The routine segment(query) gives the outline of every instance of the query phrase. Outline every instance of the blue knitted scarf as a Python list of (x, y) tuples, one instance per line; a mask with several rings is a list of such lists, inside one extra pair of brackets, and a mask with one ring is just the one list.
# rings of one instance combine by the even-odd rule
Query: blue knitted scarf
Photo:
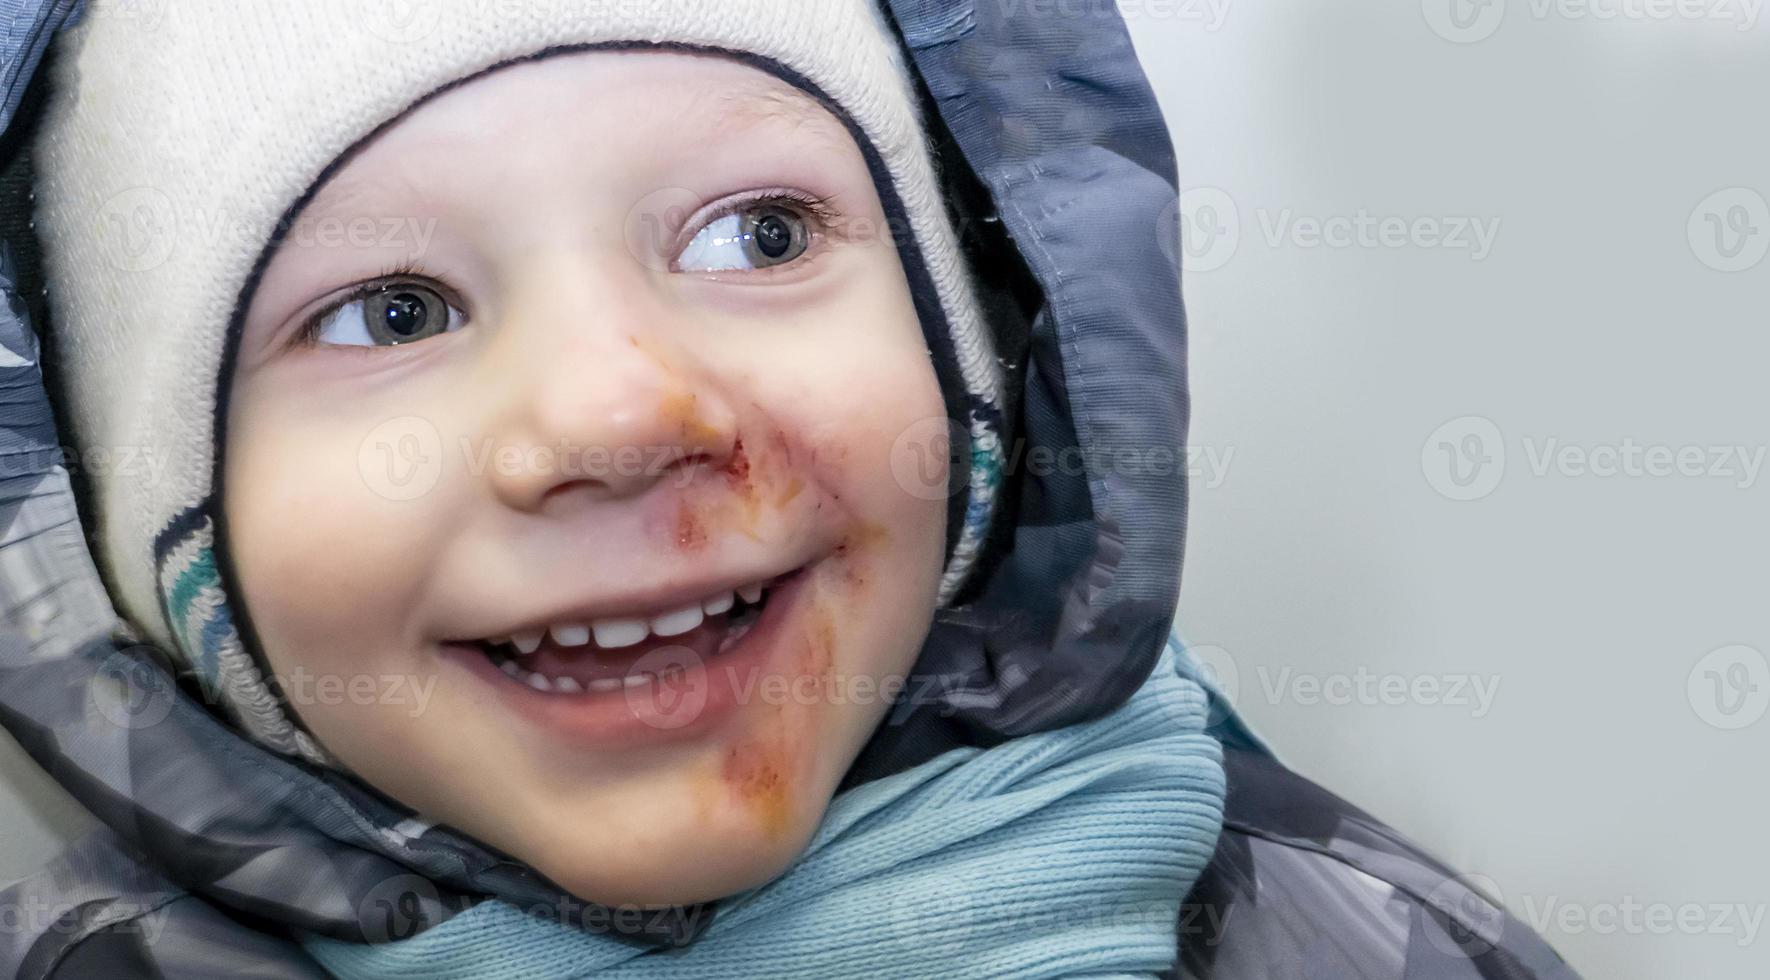
[(806, 852), (781, 877), (722, 901), (714, 921), (695, 943), (681, 950), (649, 950), (534, 916), (491, 899), (407, 940), (370, 946), (309, 936), (303, 946), (327, 969), (341, 978), (412, 978), (416, 980), (556, 980), (560, 978), (782, 978), (1147, 976), (1172, 967), (1179, 905), (1213, 852), (1220, 827), (1224, 786), (1219, 744), (1204, 731), (1208, 707), (1204, 690), (1176, 670), (1181, 653), (1171, 639), (1147, 681), (1122, 708), (1098, 720), (1010, 740), (991, 749), (957, 748), (909, 770), (856, 787), (834, 799)]

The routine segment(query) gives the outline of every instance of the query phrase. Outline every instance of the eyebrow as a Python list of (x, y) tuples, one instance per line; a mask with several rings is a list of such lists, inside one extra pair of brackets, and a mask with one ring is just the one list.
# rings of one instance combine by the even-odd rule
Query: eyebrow
[(707, 112), (720, 124), (748, 128), (774, 123), (782, 123), (796, 130), (803, 129), (820, 130), (829, 135), (846, 134), (837, 118), (814, 99), (798, 92), (746, 87), (737, 89), (724, 88), (712, 90), (703, 104)]

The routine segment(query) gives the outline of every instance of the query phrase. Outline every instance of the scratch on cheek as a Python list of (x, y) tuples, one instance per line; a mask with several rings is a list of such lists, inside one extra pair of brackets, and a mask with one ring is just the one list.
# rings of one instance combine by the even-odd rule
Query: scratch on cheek
[(846, 535), (834, 550), (836, 555), (842, 559), (841, 566), (844, 583), (852, 590), (865, 584), (866, 578), (864, 571), (868, 555), (889, 540), (889, 533), (883, 525), (871, 522), (862, 521)]
[(672, 374), (673, 370), (667, 361), (650, 345), (644, 342), (637, 335), (628, 335), (629, 344), (650, 359), (666, 374)]
[(756, 507), (756, 483), (750, 474), (750, 455), (743, 448), (743, 439), (741, 438), (731, 444), (731, 457), (719, 471), (726, 473), (726, 484), (743, 504), (743, 508), (753, 511)]
[(750, 457), (740, 437), (734, 443), (731, 456), (722, 471), (739, 507), (743, 510), (742, 524), (752, 537), (759, 513), (759, 506)]
[(736, 437), (734, 441), (731, 457), (721, 470), (734, 489), (741, 493), (750, 493), (750, 462), (741, 437)]

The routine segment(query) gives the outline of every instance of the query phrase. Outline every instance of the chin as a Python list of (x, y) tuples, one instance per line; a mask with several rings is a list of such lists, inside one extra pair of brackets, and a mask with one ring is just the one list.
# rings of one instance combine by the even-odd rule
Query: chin
[(760, 886), (784, 873), (800, 855), (811, 834), (795, 834), (791, 840), (772, 840), (759, 833), (702, 837), (692, 845), (633, 853), (633, 859), (614, 864), (605, 850), (555, 855), (555, 859), (537, 863), (537, 868), (568, 892), (586, 901), (612, 907), (687, 905), (712, 901)]

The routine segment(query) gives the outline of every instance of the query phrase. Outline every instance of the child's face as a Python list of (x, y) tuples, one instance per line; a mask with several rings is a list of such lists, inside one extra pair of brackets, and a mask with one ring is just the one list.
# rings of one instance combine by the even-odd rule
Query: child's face
[[(224, 485), (233, 559), (263, 648), (298, 712), (326, 748), (365, 779), (420, 811), (525, 860), (579, 896), (606, 904), (701, 902), (758, 884), (783, 870), (810, 838), (841, 776), (886, 711), (893, 680), (910, 670), (931, 619), (944, 542), (945, 499), (893, 478), (901, 433), (938, 431), (944, 407), (896, 250), (863, 157), (841, 123), (789, 85), (732, 60), (664, 52), (589, 52), (514, 66), (442, 94), (381, 135), (328, 182), (276, 253), (252, 299), (229, 407)], [(745, 584), (804, 570), (766, 598), (754, 629), (721, 653), (734, 613), (716, 613), (689, 632), (626, 644), (621, 619), (659, 617)], [(482, 643), (548, 627), (554, 634), (509, 677)], [(916, 477), (944, 490), (945, 455), (910, 451), (907, 472), (931, 457), (940, 470)], [(392, 288), (351, 303), (350, 288), (393, 271)], [(533, 689), (526, 668), (569, 681), (565, 691)], [(622, 676), (644, 683), (607, 692), (590, 683)], [(658, 682), (642, 672), (675, 664), (690, 671)], [(317, 313), (317, 344), (297, 342)], [(791, 197), (825, 202), (826, 218)]]

